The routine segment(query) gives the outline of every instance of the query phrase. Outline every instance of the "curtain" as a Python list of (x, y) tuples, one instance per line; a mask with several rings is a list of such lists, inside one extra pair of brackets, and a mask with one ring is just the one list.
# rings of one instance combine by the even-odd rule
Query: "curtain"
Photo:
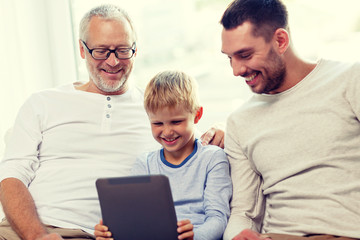
[(68, 0), (0, 0), (0, 79), (1, 83), (0, 92), (0, 109), (1, 113), (0, 128), (0, 153), (2, 158), (4, 147), (4, 136), (6, 132), (12, 125), (15, 119), (18, 109), (29, 95), (36, 91), (76, 80), (76, 72), (74, 42), (71, 19), (70, 9)]

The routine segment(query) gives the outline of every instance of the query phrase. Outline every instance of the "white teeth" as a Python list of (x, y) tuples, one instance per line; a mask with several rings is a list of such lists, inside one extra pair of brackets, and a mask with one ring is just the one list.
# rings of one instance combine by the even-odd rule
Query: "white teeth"
[(257, 73), (255, 73), (250, 76), (245, 78), (246, 81), (249, 82), (253, 80), (257, 75)]
[(176, 138), (169, 139), (165, 138), (164, 139), (164, 140), (170, 142), (176, 140)]
[(120, 71), (120, 70), (115, 71), (103, 70), (108, 73), (114, 74)]

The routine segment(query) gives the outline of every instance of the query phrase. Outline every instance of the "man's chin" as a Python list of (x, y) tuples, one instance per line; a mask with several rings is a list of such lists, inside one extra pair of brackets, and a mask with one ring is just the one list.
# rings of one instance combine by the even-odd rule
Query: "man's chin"
[(252, 92), (256, 94), (263, 94), (264, 93), (264, 89), (263, 89), (258, 86), (249, 86)]
[(111, 93), (124, 92), (127, 90), (127, 86), (126, 81), (122, 81), (114, 84), (100, 84), (99, 89), (107, 93)]

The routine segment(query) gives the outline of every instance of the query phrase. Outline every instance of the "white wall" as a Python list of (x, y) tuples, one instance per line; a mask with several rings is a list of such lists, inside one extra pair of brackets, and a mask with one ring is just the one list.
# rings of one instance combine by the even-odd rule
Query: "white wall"
[(21, 105), (30, 94), (36, 91), (63, 83), (73, 81), (76, 77), (76, 71), (71, 21), (69, 4), (68, 1), (29, 0), (0, 0), (0, 27), (1, 31), (0, 46), (2, 48), (0, 61), (0, 79), (1, 83), (0, 92), (0, 108), (1, 112), (0, 131), (0, 156), (2, 157), (4, 149), (3, 137), (7, 129), (11, 127), (13, 123), (18, 110)]

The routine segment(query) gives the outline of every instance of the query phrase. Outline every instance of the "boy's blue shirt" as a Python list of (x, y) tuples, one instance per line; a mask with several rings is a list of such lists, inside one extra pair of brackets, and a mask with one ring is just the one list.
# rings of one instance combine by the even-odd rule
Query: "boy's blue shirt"
[(229, 204), (232, 194), (232, 184), (230, 176), (228, 161), (223, 149), (215, 146), (202, 146), (199, 140), (195, 140), (193, 152), (179, 165), (174, 165), (166, 161), (164, 156), (163, 149), (144, 154), (138, 157), (133, 167), (132, 171), (133, 175), (160, 174), (166, 175), (169, 179), (178, 220), (190, 219), (194, 227), (194, 240), (216, 240), (221, 239), (226, 227), (230, 212)]

